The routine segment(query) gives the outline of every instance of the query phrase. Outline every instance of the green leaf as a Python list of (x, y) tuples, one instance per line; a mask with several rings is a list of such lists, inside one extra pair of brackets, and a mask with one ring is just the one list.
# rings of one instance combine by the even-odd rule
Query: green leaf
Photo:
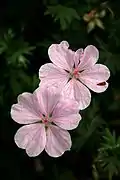
[(26, 65), (28, 62), (28, 61), (25, 57), (24, 55), (31, 55), (31, 51), (35, 49), (35, 47), (32, 47), (28, 45), (30, 44), (26, 42), (25, 43), (23, 39), (14, 39), (16, 40), (12, 40), (8, 43), (8, 47), (6, 51), (5, 52), (6, 59), (7, 59), (9, 64), (17, 65), (19, 66), (23, 65), (21, 66), (26, 67)]
[(95, 23), (99, 28), (104, 29), (105, 29), (103, 23), (100, 19), (96, 18), (95, 21)]
[(93, 29), (94, 31), (95, 26), (95, 22), (94, 21), (90, 21), (87, 26), (87, 32), (90, 33)]
[(54, 19), (54, 21), (59, 21), (60, 23), (61, 29), (64, 30), (68, 28), (68, 27), (74, 19), (80, 20), (80, 16), (78, 14), (75, 9), (71, 8), (61, 5), (56, 5), (54, 6), (49, 6), (47, 7), (47, 11), (45, 12), (45, 16), (46, 15), (50, 14)]
[(106, 10), (104, 9), (99, 13), (99, 17), (102, 18), (106, 16)]
[(101, 167), (103, 172), (108, 174), (108, 179), (112, 179), (113, 175), (116, 175), (120, 173), (120, 137), (117, 138), (115, 132), (115, 130), (112, 134), (108, 128), (106, 128), (105, 131), (101, 145), (101, 146), (98, 150), (98, 154), (96, 160), (96, 165), (97, 163), (98, 167)]
[(10, 29), (8, 29), (7, 33), (2, 34), (0, 37), (0, 54), (4, 53), (5, 58), (7, 59), (7, 63), (10, 64), (17, 66), (21, 66), (26, 67), (26, 66), (28, 62), (28, 61), (24, 55), (31, 55), (31, 51), (35, 49), (35, 47), (29, 45), (29, 43), (24, 41), (23, 38), (18, 38), (20, 39), (15, 38), (15, 36), (12, 30)]

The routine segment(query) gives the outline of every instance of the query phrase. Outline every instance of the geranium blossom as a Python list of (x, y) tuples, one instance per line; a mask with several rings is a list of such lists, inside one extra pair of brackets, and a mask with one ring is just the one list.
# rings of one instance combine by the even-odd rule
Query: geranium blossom
[(109, 69), (105, 66), (101, 64), (96, 64), (97, 61), (99, 57), (99, 53), (97, 49), (97, 48), (92, 45), (87, 46), (83, 51), (83, 49), (79, 49), (75, 52), (69, 49), (69, 45), (67, 41), (63, 41), (59, 44), (53, 44), (49, 47), (48, 52), (50, 59), (53, 63), (48, 63), (42, 66), (41, 67), (39, 71), (39, 75), (41, 82), (42, 85), (47, 84), (48, 86), (57, 85), (61, 90), (64, 97), (69, 97), (69, 98), (77, 100), (79, 104), (79, 108), (82, 109), (86, 108), (90, 103), (91, 99), (91, 94), (89, 90), (90, 89), (95, 92), (99, 93), (104, 91), (107, 89), (108, 85), (107, 81), (110, 75), (110, 73)]
[(30, 156), (36, 156), (40, 154), (44, 149), (50, 156), (55, 157), (61, 156), (65, 151), (70, 150), (71, 146), (71, 138), (69, 132), (66, 130), (71, 130), (77, 127), (81, 118), (80, 114), (79, 113), (79, 108), (78, 104), (75, 100), (67, 99), (62, 99), (60, 95), (56, 90), (56, 88), (49, 88), (51, 89), (45, 88), (40, 88), (40, 87), (36, 90), (35, 90), (33, 94), (29, 93), (24, 93), (18, 96), (18, 103), (13, 105), (12, 106), (11, 111), (11, 115), (14, 121), (15, 121), (20, 124), (25, 124), (24, 126), (19, 129), (15, 135), (14, 139), (17, 146), (23, 149), (26, 149), (26, 153)]

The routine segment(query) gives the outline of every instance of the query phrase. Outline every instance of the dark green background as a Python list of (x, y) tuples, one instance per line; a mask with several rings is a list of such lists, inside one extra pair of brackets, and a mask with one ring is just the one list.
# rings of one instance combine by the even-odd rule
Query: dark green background
[[(82, 16), (96, 7), (100, 8), (100, 4), (105, 1), (95, 0), (48, 0), (44, 1), (40, 0), (9, 0), (0, 2), (0, 113), (0, 179), (25, 180), (49, 179), (54, 180), (90, 180), (95, 179), (94, 171), (92, 167), (94, 160), (98, 154), (98, 150), (101, 146), (102, 138), (105, 133), (105, 128), (108, 128), (111, 134), (114, 130), (118, 138), (120, 135), (120, 1), (118, 0), (108, 1), (108, 5), (114, 13), (114, 18), (108, 9), (106, 9), (106, 15), (102, 20), (106, 29), (103, 30), (97, 27), (90, 33), (87, 32), (87, 24), (83, 20)], [(107, 91), (101, 94), (92, 93), (92, 101), (90, 107), (81, 112), (83, 118), (77, 130), (70, 132), (73, 142), (73, 147), (71, 151), (65, 153), (62, 157), (54, 159), (50, 157), (44, 152), (36, 158), (32, 158), (28, 157), (24, 150), (18, 148), (14, 142), (14, 135), (20, 126), (11, 119), (10, 114), (11, 105), (17, 101), (17, 97), (20, 93), (28, 91), (33, 92), (39, 83), (38, 76), (38, 72), (41, 65), (50, 61), (47, 52), (49, 46), (53, 43), (58, 43), (63, 40), (67, 40), (70, 44), (71, 48), (75, 50), (82, 47), (85, 48), (87, 45), (92, 44), (96, 46), (100, 51), (100, 57), (99, 62), (107, 65), (111, 72), (111, 76), (109, 80), (110, 85)], [(66, 25), (66, 29), (62, 29), (59, 19), (56, 23), (51, 15), (44, 15), (48, 7), (58, 5), (58, 4), (75, 9), (80, 18), (79, 20), (74, 18)], [(4, 35), (7, 34), (10, 28), (14, 34), (14, 37), (8, 40), (6, 49), (4, 51)], [(98, 164), (98, 174), (100, 179), (108, 179), (108, 172), (100, 169)], [(19, 65), (18, 61), (20, 54), (28, 60), (28, 63)], [(22, 50), (23, 46), (34, 47), (30, 54), (26, 53), (30, 50)], [(118, 152), (120, 149), (118, 149), (116, 154), (107, 156), (116, 156), (120, 166), (120, 157)], [(119, 173), (112, 179), (120, 178)], [(13, 56), (17, 52), (18, 52), (18, 56)], [(65, 12), (61, 12), (63, 15)], [(71, 17), (70, 14), (67, 16)]]

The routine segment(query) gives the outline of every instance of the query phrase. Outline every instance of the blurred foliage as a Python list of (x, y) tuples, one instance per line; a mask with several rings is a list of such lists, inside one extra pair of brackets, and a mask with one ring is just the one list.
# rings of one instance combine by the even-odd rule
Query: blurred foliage
[(100, 110), (98, 105), (96, 101), (95, 100), (94, 98), (93, 101), (90, 107), (85, 110), (84, 111), (83, 117), (79, 126), (76, 131), (76, 134), (73, 146), (76, 151), (77, 149), (77, 151), (81, 149), (85, 143), (89, 144), (89, 150), (90, 148), (94, 149), (94, 146), (95, 148), (97, 141), (98, 143), (98, 137), (99, 139), (101, 129), (104, 127), (105, 123), (105, 121), (101, 118), (99, 114), (99, 110)]
[(120, 172), (120, 135), (117, 139), (116, 134), (114, 130), (112, 135), (108, 128), (105, 131), (102, 142), (99, 149), (98, 150), (98, 154), (96, 159), (95, 160), (96, 165), (101, 174), (103, 175), (105, 171), (108, 175), (108, 179), (111, 180), (113, 177), (113, 175), (118, 175)]
[(7, 61), (7, 63), (11, 64), (16, 66), (17, 63), (18, 66), (22, 66), (26, 67), (27, 64), (25, 63), (29, 62), (25, 56), (23, 55), (27, 54), (30, 55), (32, 50), (36, 48), (34, 47), (30, 47), (28, 42), (25, 42), (22, 38), (21, 36), (19, 39), (15, 38), (15, 34), (13, 33), (11, 29), (8, 29), (8, 32), (3, 34), (2, 36), (1, 34), (0, 41), (0, 54), (3, 54), (4, 52), (4, 55)]
[[(11, 0), (7, 1), (2, 1), (0, 8), (0, 107), (1, 111), (0, 126), (1, 147), (0, 156), (1, 179), (15, 179), (22, 180), (27, 179), (31, 180), (35, 179), (48, 180), (46, 179), (59, 180), (67, 179), (72, 180), (103, 180), (120, 178), (120, 106), (120, 85), (119, 81), (120, 77), (120, 9), (119, 11), (120, 4), (119, 0), (110, 0), (106, 1), (102, 0), (40, 0), (42, 1), (34, 0), (25, 1), (21, 0)], [(41, 65), (50, 61), (47, 54), (48, 48), (52, 43), (58, 43), (63, 40), (67, 40), (73, 50), (83, 47), (83, 48), (89, 44), (93, 44), (99, 49), (100, 53), (99, 63), (107, 65), (111, 72), (111, 76), (109, 80), (109, 87), (106, 92), (100, 94), (92, 93), (92, 101), (89, 107), (83, 111), (81, 111), (82, 119), (78, 128), (70, 132), (72, 137), (73, 146), (71, 151), (65, 153), (62, 157), (55, 159), (48, 157), (44, 151), (38, 158), (29, 158), (24, 151), (22, 151), (14, 144), (14, 135), (19, 126), (19, 125), (11, 120), (10, 113), (11, 105), (17, 101), (17, 96), (21, 93), (29, 91), (32, 92), (39, 86), (38, 71)]]
[(75, 9), (66, 7), (67, 6), (57, 5), (55, 6), (50, 6), (46, 7), (48, 8), (46, 12), (45, 11), (45, 15), (51, 14), (50, 15), (54, 18), (54, 22), (55, 21), (59, 20), (60, 22), (61, 29), (64, 30), (68, 28), (69, 28), (69, 24), (75, 19), (78, 19), (79, 21), (80, 18)]

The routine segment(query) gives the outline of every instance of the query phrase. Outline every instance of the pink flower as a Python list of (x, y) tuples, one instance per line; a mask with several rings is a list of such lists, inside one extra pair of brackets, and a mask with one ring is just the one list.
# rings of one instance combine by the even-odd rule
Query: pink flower
[(15, 121), (20, 124), (26, 124), (18, 130), (14, 138), (15, 142), (19, 148), (26, 149), (26, 153), (30, 156), (36, 156), (40, 154), (44, 149), (50, 156), (55, 157), (61, 156), (65, 151), (70, 150), (72, 144), (70, 135), (67, 130), (71, 130), (77, 127), (81, 118), (80, 114), (79, 113), (79, 107), (77, 102), (73, 100), (67, 99), (62, 99), (58, 93), (56, 92), (55, 88), (46, 89), (42, 88), (37, 88), (39, 89), (35, 90), (33, 94), (29, 93), (24, 93), (18, 96), (18, 103), (13, 105), (12, 106), (11, 111), (11, 115), (14, 121)]
[(68, 50), (69, 45), (67, 41), (63, 41), (59, 44), (53, 44), (49, 47), (48, 52), (50, 59), (53, 63), (48, 63), (42, 66), (41, 67), (39, 71), (39, 75), (41, 82), (42, 85), (46, 84), (52, 86), (53, 84), (58, 86), (62, 91), (63, 96), (71, 98), (77, 100), (79, 104), (79, 108), (82, 109), (86, 108), (90, 103), (91, 99), (91, 94), (89, 90), (90, 89), (95, 92), (99, 93), (104, 91), (107, 89), (108, 85), (107, 80), (109, 79), (110, 73), (109, 69), (105, 66), (101, 64), (96, 64), (97, 61), (99, 57), (99, 53), (96, 47), (95, 47), (91, 45), (87, 46), (83, 52), (83, 49), (79, 49), (75, 52), (69, 49)]

